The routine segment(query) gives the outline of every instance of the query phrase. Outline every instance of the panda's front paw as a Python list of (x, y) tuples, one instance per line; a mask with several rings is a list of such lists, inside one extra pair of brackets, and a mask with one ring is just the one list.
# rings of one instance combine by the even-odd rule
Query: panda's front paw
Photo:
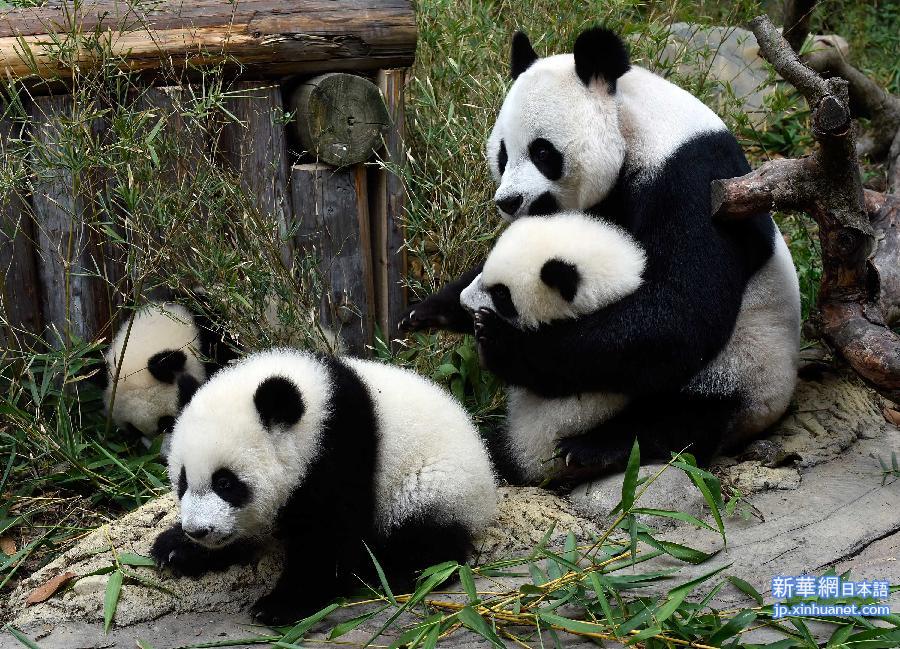
[(474, 315), (475, 338), (481, 363), (486, 369), (501, 373), (508, 363), (510, 350), (515, 349), (517, 336), (519, 331), (490, 309), (481, 307)]
[(442, 304), (439, 300), (431, 299), (427, 299), (412, 307), (401, 318), (398, 324), (398, 329), (400, 333), (410, 333), (435, 328), (439, 329), (447, 325), (448, 319), (443, 310)]
[(176, 576), (198, 576), (206, 572), (202, 562), (197, 559), (202, 550), (197, 544), (191, 541), (184, 533), (180, 524), (176, 524), (159, 535), (154, 542), (150, 552), (158, 567), (170, 570)]
[(250, 614), (253, 620), (267, 626), (280, 626), (296, 622), (316, 610), (312, 607), (306, 606), (296, 601), (296, 593), (282, 593), (276, 590), (259, 598), (250, 609)]

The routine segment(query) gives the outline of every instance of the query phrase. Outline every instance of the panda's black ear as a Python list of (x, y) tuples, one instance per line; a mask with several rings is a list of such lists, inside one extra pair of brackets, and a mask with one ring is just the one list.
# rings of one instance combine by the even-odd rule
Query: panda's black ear
[(178, 380), (178, 405), (179, 413), (188, 404), (201, 385), (196, 378), (190, 374), (185, 373), (180, 376)]
[(254, 398), (254, 404), (264, 425), (268, 428), (278, 424), (282, 424), (289, 427), (297, 423), (301, 418), (305, 410), (302, 396), (294, 383), (285, 377), (277, 376), (271, 376), (263, 381), (257, 389)]
[(517, 79), (519, 75), (529, 68), (539, 57), (534, 50), (527, 35), (524, 32), (518, 31), (513, 35), (511, 49), (511, 76), (513, 80)]
[(153, 355), (148, 361), (147, 366), (152, 376), (162, 383), (174, 383), (177, 373), (183, 371), (185, 367), (187, 359), (185, 353), (179, 350), (166, 350)]
[(540, 277), (543, 282), (550, 287), (556, 289), (566, 301), (571, 302), (574, 298), (577, 292), (581, 279), (580, 274), (575, 266), (571, 264), (558, 259), (551, 259), (546, 262), (541, 269)]
[(610, 30), (599, 27), (593, 27), (581, 33), (576, 40), (574, 47), (574, 55), (576, 72), (584, 84), (588, 85), (595, 79), (601, 79), (607, 82), (610, 93), (614, 93), (616, 88), (616, 80), (630, 69), (629, 54), (627, 48), (619, 36)]

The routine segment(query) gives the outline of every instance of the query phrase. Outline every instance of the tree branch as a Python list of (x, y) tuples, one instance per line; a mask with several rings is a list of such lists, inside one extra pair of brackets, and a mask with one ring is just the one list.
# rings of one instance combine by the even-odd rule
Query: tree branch
[[(893, 399), (900, 399), (900, 338), (887, 327), (888, 316), (894, 313), (900, 291), (895, 273), (898, 264), (897, 197), (863, 192), (856, 154), (855, 128), (850, 118), (848, 83), (842, 78), (824, 79), (802, 62), (765, 15), (750, 22), (764, 58), (803, 94), (811, 108), (812, 131), (818, 146), (812, 155), (802, 159), (769, 161), (744, 177), (714, 182), (711, 187), (714, 217), (720, 220), (739, 219), (774, 208), (805, 211), (816, 221), (822, 250), (822, 275), (818, 303), (825, 338), (859, 374)], [(873, 223), (884, 237), (877, 243)]]

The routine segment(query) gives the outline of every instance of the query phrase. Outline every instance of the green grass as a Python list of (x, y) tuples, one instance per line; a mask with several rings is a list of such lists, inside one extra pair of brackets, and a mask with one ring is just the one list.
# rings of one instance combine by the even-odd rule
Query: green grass
[[(149, 107), (137, 80), (120, 71), (96, 34), (73, 34), (47, 45), (62, 64), (72, 65), (76, 46), (92, 48), (103, 63), (93, 70), (76, 69), (73, 105), (53, 149), (24, 139), (7, 141), (0, 152), (0, 201), (26, 197), (44, 180), (66, 172), (83, 196), (85, 226), (99, 237), (128, 235), (119, 260), (130, 271), (124, 279), (97, 267), (94, 278), (117, 303), (133, 304), (160, 290), (177, 289), (190, 308), (205, 310), (248, 350), (281, 343), (320, 348), (326, 344), (312, 317), (322, 287), (310, 258), (300, 258), (292, 269), (280, 262), (278, 232), (266, 215), (259, 213), (233, 174), (217, 163), (217, 150), (188, 151), (191, 173), (176, 173), (188, 132), (203, 132), (212, 141), (230, 120), (228, 104), (238, 93), (212, 68), (166, 109)], [(491, 200), (494, 189), (484, 158), (483, 145), (508, 85), (508, 41), (513, 29), (526, 29), (540, 54), (568, 51), (580, 29), (600, 21), (618, 29), (630, 39), (635, 62), (663, 72), (716, 108), (741, 138), (754, 165), (770, 157), (802, 155), (809, 150), (808, 111), (792, 92), (781, 93), (771, 100), (780, 115), (763, 129), (746, 129), (746, 116), (716, 96), (714, 85), (703, 73), (685, 76), (656, 65), (669, 24), (682, 19), (707, 24), (741, 24), (762, 10), (758, 3), (539, 0), (533, 3), (430, 0), (418, 4), (419, 49), (407, 90), (409, 156), (402, 172), (409, 192), (407, 223), (411, 295), (422, 297), (482, 259), (501, 226)], [(0, 535), (15, 540), (17, 551), (10, 557), (0, 554), (0, 596), (90, 528), (135, 507), (168, 488), (157, 454), (115, 430), (103, 416), (99, 394), (83, 378), (94, 369), (101, 341), (81, 341), (73, 331), (61, 331), (58, 345), (51, 350), (29, 332), (12, 330), (0, 312), (0, 326), (9, 341), (0, 354)], [(443, 334), (419, 334), (392, 351), (381, 343), (375, 355), (416, 369), (446, 384), (473, 414), (486, 436), (502, 421), (503, 395), (497, 380), (479, 368), (472, 339)], [(896, 93), (900, 82), (897, 56), (900, 10), (895, 3), (828, 3), (818, 9), (813, 24), (839, 33), (850, 40), (855, 63)], [(634, 598), (622, 588), (606, 589), (611, 615), (580, 573), (543, 550), (525, 561), (512, 559), (509, 568), (536, 565), (560, 587), (515, 595), (509, 605), (543, 595), (540, 606), (571, 596), (608, 635), (643, 610), (657, 611), (669, 601)], [(821, 271), (815, 229), (803, 215), (776, 215), (799, 271), (805, 316), (813, 310)], [(417, 632), (423, 644), (461, 624), (482, 632), (500, 632), (480, 604), (461, 611), (429, 612)], [(25, 86), (6, 84), (3, 117), (19, 125), (28, 123)], [(691, 632), (707, 638), (721, 632), (731, 618), (704, 610), (690, 611)], [(683, 633), (686, 602), (663, 620), (648, 614), (641, 629), (659, 623), (659, 634)], [(637, 538), (644, 532), (626, 517), (614, 534)], [(91, 125), (99, 120), (108, 124), (113, 137), (102, 139)], [(577, 549), (578, 564), (596, 561)], [(664, 640), (650, 636), (646, 646), (665, 646)], [(276, 306), (278, 327), (265, 316)], [(804, 634), (796, 628), (797, 646), (805, 646)], [(170, 83), (181, 83), (180, 75), (169, 71)], [(196, 296), (190, 287), (205, 287), (206, 295)], [(599, 544), (607, 555), (617, 546)], [(445, 578), (461, 573), (454, 565)]]

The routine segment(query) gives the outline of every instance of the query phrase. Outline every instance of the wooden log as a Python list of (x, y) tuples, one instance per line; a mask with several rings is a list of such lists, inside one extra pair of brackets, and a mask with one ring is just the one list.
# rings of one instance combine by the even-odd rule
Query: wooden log
[(51, 33), (65, 34), (71, 24), (78, 24), (83, 34), (97, 34), (110, 51), (123, 59), (122, 67), (138, 72), (155, 72), (165, 65), (185, 70), (199, 65), (224, 63), (229, 68), (255, 78), (340, 70), (365, 70), (412, 65), (416, 44), (416, 22), (411, 0), (303, 0), (242, 0), (233, 3), (222, 0), (164, 0), (136, 5), (114, 0), (86, 1), (81, 3), (63, 2), (36, 8), (11, 9), (0, 12), (0, 61), (5, 75), (22, 78), (37, 73), (45, 79), (69, 78), (75, 65), (83, 72), (99, 62), (95, 50), (85, 46), (62, 65), (54, 47), (52, 52), (45, 46)]
[(60, 133), (66, 128), (64, 122), (72, 117), (73, 103), (71, 96), (36, 97), (32, 106), (33, 138), (36, 144), (34, 164), (40, 171), (35, 183), (32, 199), (38, 248), (38, 264), (42, 287), (41, 293), (43, 318), (48, 328), (47, 342), (55, 347), (69, 344), (74, 336), (90, 341), (100, 328), (100, 314), (104, 312), (102, 291), (98, 290), (95, 274), (97, 266), (92, 254), (92, 236), (85, 214), (85, 206), (79, 195), (78, 180), (66, 168)]
[(388, 128), (390, 122), (387, 109), (377, 86), (360, 76), (343, 73), (330, 73), (310, 79), (299, 86), (292, 95), (291, 106), (296, 112), (295, 123), (300, 142), (306, 152), (319, 161), (336, 166), (346, 166), (367, 161), (381, 145), (382, 137)]
[[(407, 260), (403, 222), (405, 214), (405, 190), (402, 180), (388, 168), (382, 167), (378, 171), (373, 201), (373, 217), (372, 222), (375, 268), (375, 284), (378, 324), (387, 343), (396, 336), (398, 323), (407, 306), (408, 298), (404, 280), (407, 270)], [(384, 97), (392, 126), (384, 136), (383, 159), (390, 165), (402, 165), (405, 159), (404, 138), (405, 117), (403, 92), (405, 83), (405, 71), (400, 69), (378, 71), (378, 85)]]
[(366, 170), (362, 165), (338, 169), (319, 163), (293, 166), (291, 179), (297, 250), (315, 256), (323, 285), (320, 317), (324, 329), (339, 333), (349, 352), (361, 355), (366, 354), (366, 346), (372, 344), (374, 306), (373, 301), (373, 285)]
[(240, 95), (228, 101), (227, 109), (239, 121), (229, 120), (222, 132), (219, 144), (221, 153), (238, 175), (242, 186), (253, 198), (260, 213), (270, 215), (278, 228), (281, 244), (281, 259), (287, 269), (291, 268), (293, 247), (289, 237), (291, 226), (290, 198), (287, 179), (288, 168), (281, 93), (278, 86), (256, 82), (240, 82), (231, 89)]
[[(21, 349), (23, 345), (14, 345), (13, 341), (17, 339), (21, 331), (37, 334), (41, 333), (43, 325), (32, 216), (28, 204), (21, 194), (14, 190), (3, 196), (0, 205), (0, 298), (3, 320), (0, 324), (0, 342), (4, 347)], [(23, 140), (29, 136), (23, 125), (14, 123), (11, 119), (4, 117), (0, 119), (0, 149), (5, 157), (16, 140)]]

